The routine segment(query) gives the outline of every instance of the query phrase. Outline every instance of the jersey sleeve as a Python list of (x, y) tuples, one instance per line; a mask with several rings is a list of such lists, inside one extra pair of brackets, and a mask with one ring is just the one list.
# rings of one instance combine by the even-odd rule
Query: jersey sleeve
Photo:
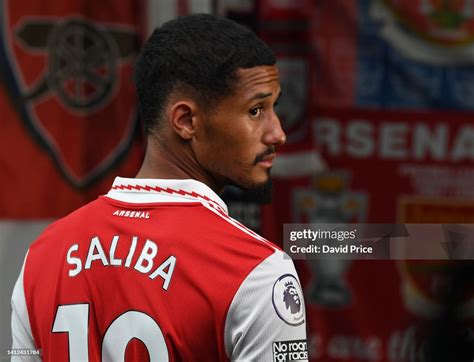
[[(36, 348), (34, 342), (32, 335), (29, 319), (26, 303), (23, 280), (25, 267), (27, 256), (26, 256), (18, 279), (14, 287), (11, 301), (12, 307), (12, 317), (11, 321), (12, 339), (12, 350), (31, 350)], [(36, 361), (41, 359), (37, 357), (29, 355), (28, 356), (12, 355), (11, 361)]]
[(239, 288), (232, 301), (228, 311), (225, 326), (225, 344), (227, 355), (231, 361), (272, 361), (276, 360), (307, 361), (306, 321), (305, 308), (302, 290), (294, 265), (290, 258), (280, 250), (277, 250), (263, 261), (248, 275)]

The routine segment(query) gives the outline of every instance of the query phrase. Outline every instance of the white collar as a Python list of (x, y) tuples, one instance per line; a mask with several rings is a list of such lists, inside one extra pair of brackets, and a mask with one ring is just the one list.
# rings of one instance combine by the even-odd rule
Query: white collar
[(225, 213), (228, 214), (227, 206), (219, 196), (205, 184), (199, 181), (191, 179), (180, 180), (170, 179), (141, 179), (116, 177), (110, 190), (105, 196), (120, 201), (130, 203), (178, 202), (197, 202), (204, 203)]

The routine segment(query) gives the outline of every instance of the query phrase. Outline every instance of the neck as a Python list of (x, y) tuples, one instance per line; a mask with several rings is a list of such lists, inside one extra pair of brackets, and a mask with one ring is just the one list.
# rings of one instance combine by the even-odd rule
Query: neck
[[(144, 160), (142, 165), (136, 177), (137, 178), (172, 179), (194, 179), (205, 184), (218, 194), (222, 191), (223, 185), (216, 180), (199, 165), (189, 144), (179, 139), (175, 139), (171, 142), (168, 141), (162, 142), (153, 134), (148, 137), (148, 143)], [(165, 149), (164, 144), (168, 145)]]

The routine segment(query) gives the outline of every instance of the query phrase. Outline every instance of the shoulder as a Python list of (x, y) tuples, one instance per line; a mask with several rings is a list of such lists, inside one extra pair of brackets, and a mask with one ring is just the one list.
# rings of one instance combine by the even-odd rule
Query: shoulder
[(38, 252), (48, 253), (52, 251), (57, 251), (61, 250), (61, 244), (69, 240), (68, 238), (82, 233), (93, 221), (97, 219), (101, 209), (99, 200), (95, 200), (72, 212), (64, 217), (57, 220), (48, 225), (44, 230), (31, 244), (29, 248), (29, 261), (35, 259)]
[(212, 223), (216, 225), (216, 229), (213, 230), (220, 234), (219, 229), (223, 232), (235, 239), (249, 242), (254, 248), (266, 250), (266, 257), (277, 250), (282, 251), (279, 247), (273, 243), (247, 227), (227, 214), (216, 209), (208, 205), (203, 205), (205, 209), (209, 212), (207, 216)]
[[(296, 271), (293, 262), (287, 254), (279, 250), (277, 250), (265, 259), (251, 271), (242, 283), (235, 297), (234, 303), (234, 307), (238, 308), (237, 302), (242, 302), (242, 299), (255, 299), (256, 302), (261, 301), (262, 297), (274, 308), (270, 308), (282, 322), (289, 325), (296, 326), (304, 323), (304, 300), (301, 285)], [(291, 294), (295, 298), (288, 298)]]

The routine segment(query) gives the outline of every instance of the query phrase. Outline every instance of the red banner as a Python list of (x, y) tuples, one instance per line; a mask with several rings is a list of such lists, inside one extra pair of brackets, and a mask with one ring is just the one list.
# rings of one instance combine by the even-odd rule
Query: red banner
[(139, 48), (142, 19), (139, 3), (132, 1), (117, 1), (115, 6), (105, 6), (101, 2), (85, 1), (64, 2), (14, 1), (0, 1), (2, 18), (0, 60), (2, 66), (0, 104), (3, 113), (0, 150), (2, 154), (0, 178), (2, 193), (0, 200), (0, 218), (34, 218), (59, 217), (75, 209), (109, 188), (113, 176), (118, 174), (131, 176), (136, 172), (143, 153), (142, 148), (137, 142), (141, 137), (141, 129), (137, 120), (136, 99), (132, 78), (132, 64)]

